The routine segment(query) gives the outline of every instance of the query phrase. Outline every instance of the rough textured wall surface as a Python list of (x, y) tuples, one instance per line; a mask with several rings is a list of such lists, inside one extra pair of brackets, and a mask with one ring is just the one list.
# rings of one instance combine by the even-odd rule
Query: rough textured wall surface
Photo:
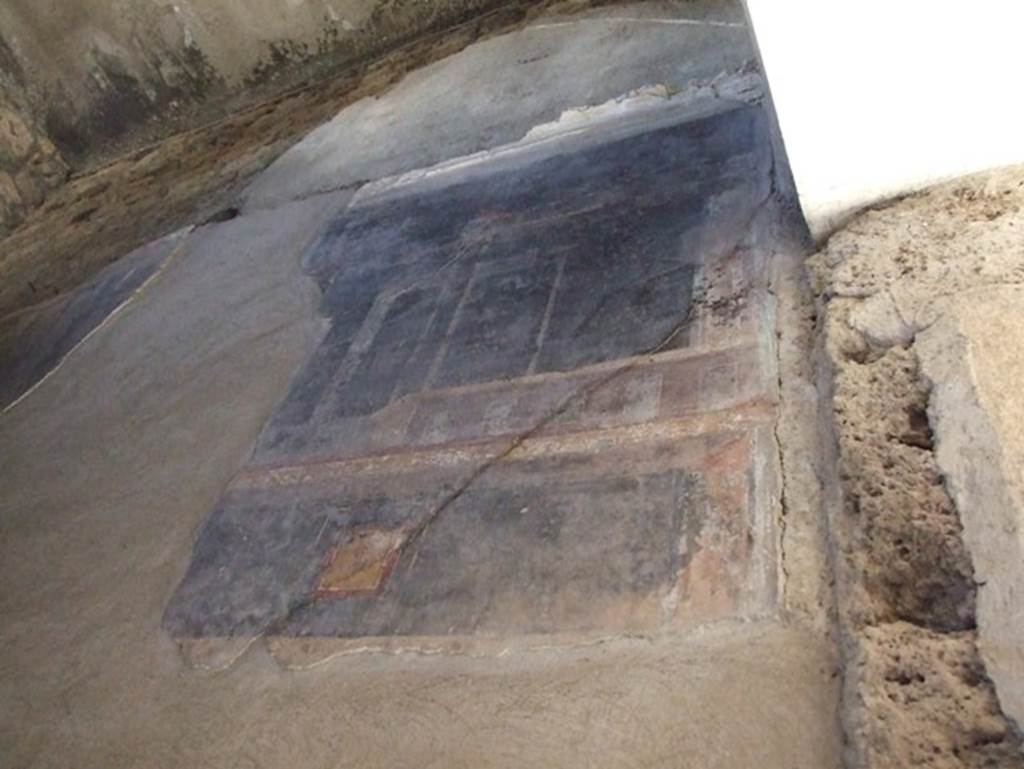
[(68, 176), (68, 167), (42, 127), (31, 117), (27, 105), (24, 73), (0, 36), (0, 237), (5, 236), (14, 225), (23, 219), (27, 211), (42, 202), (47, 191), (63, 183)]
[[(826, 247), (809, 261), (817, 288), (825, 370), (831, 375), (831, 399), (825, 398), (823, 419), (834, 427), (838, 454), (829, 518), (833, 541), (844, 672), (844, 706), (850, 769), (887, 769), (894, 766), (1021, 769), (1024, 765), (1020, 727), (1019, 620), (1020, 552), (1015, 533), (1019, 516), (1008, 493), (1013, 491), (999, 459), (1010, 443), (983, 423), (1002, 424), (999, 411), (1012, 412), (1020, 398), (997, 378), (1004, 394), (997, 409), (983, 406), (964, 376), (948, 364), (951, 353), (984, 377), (978, 356), (980, 333), (973, 333), (973, 350), (964, 350), (962, 304), (990, 313), (984, 332), (998, 335), (998, 350), (1015, 359), (1021, 344), (1014, 334), (1016, 306), (1006, 309), (1006, 293), (1024, 285), (1020, 232), (1024, 217), (1024, 167), (961, 179), (863, 213), (831, 238)], [(1011, 375), (1012, 367), (1002, 365), (999, 376)]]

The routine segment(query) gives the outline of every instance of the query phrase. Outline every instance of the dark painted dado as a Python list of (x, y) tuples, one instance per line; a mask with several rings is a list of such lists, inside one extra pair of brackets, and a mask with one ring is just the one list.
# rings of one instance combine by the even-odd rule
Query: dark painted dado
[[(763, 261), (751, 229), (771, 196), (772, 161), (764, 112), (746, 105), (693, 121), (551, 157), (358, 202), (338, 218), (305, 257), (331, 327), (261, 434), (250, 463), (225, 492), (198, 538), (188, 572), (167, 608), (163, 624), (179, 638), (252, 636), (262, 633), (340, 637), (642, 630), (658, 626), (688, 606), (696, 617), (728, 614), (745, 605), (759, 483), (753, 468), (761, 461), (770, 377), (765, 355)], [(710, 594), (694, 587), (700, 579), (716, 581)]]

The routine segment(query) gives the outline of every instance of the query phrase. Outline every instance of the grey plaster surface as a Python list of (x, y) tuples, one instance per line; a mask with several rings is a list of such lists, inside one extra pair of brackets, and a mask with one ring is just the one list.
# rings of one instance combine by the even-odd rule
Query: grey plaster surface
[(563, 111), (598, 105), (644, 86), (663, 84), (672, 92), (744, 67), (756, 60), (740, 3), (666, 2), (617, 6), (534, 26), (472, 46), (450, 58), (406, 76), (385, 98), (369, 98), (356, 103), (313, 132), (278, 159), (243, 194), (246, 209), (264, 208), (321, 191), (349, 187), (519, 140), (534, 126), (556, 120)]
[(183, 231), (144, 246), (112, 264), (83, 286), (51, 301), (5, 318), (0, 323), (0, 410), (8, 408), (59, 365), (63, 359), (156, 275), (173, 253), (184, 236)]

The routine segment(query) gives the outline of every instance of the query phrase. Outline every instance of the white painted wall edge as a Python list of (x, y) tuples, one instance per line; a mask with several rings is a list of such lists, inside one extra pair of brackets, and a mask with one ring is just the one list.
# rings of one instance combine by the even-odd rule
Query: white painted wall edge
[(762, 59), (800, 202), (813, 236), (820, 242), (856, 210), (890, 197), (971, 172), (1024, 162), (1024, 56), (1020, 44), (1024, 23), (1024, 4), (1016, 0), (897, 0), (746, 0), (747, 11)]

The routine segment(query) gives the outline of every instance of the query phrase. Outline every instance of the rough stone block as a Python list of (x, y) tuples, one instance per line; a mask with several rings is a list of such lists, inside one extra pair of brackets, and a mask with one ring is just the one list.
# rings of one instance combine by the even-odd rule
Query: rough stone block
[(16, 208), (23, 204), (20, 193), (11, 176), (7, 172), (0, 171), (0, 212), (5, 210), (11, 212)]
[(1024, 399), (1021, 388), (1024, 376), (1024, 285), (976, 288), (953, 300), (939, 322), (918, 335), (916, 344), (924, 374), (932, 386), (929, 413), (936, 439), (936, 457), (957, 505), (978, 583), (978, 620), (980, 649), (1005, 713), (1024, 726), (1024, 431)]
[(5, 156), (12, 161), (19, 161), (28, 156), (35, 143), (35, 137), (27, 124), (19, 115), (9, 108), (0, 107), (0, 158)]

